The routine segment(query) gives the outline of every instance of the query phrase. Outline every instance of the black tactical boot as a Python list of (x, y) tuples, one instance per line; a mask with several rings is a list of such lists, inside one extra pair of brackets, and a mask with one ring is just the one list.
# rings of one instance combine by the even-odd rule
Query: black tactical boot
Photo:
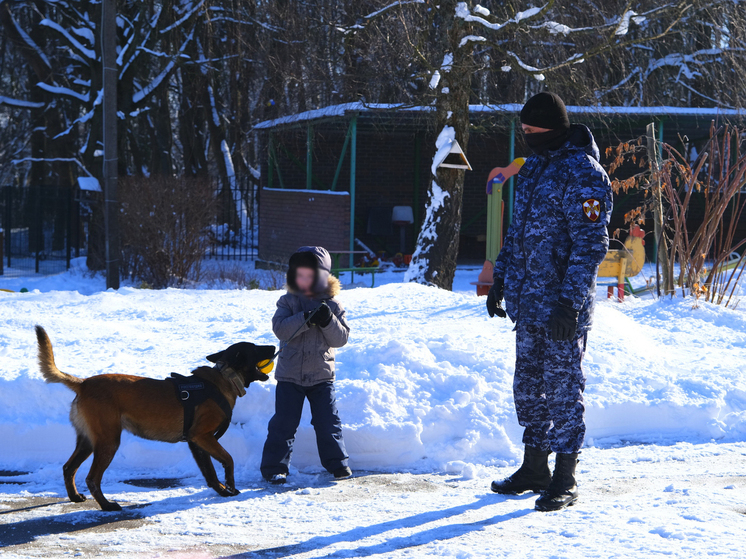
[(562, 509), (570, 505), (574, 504), (578, 497), (578, 490), (575, 478), (575, 471), (578, 460), (578, 453), (567, 454), (561, 453), (557, 453), (556, 458), (555, 471), (550, 485), (541, 495), (537, 500), (535, 504), (535, 509), (539, 511), (554, 511)]
[(519, 469), (509, 477), (500, 481), (493, 481), (491, 485), (491, 490), (496, 493), (503, 494), (520, 494), (528, 491), (532, 491), (538, 493), (549, 487), (552, 477), (548, 464), (548, 457), (551, 451), (545, 451), (527, 446), (525, 446), (523, 463)]

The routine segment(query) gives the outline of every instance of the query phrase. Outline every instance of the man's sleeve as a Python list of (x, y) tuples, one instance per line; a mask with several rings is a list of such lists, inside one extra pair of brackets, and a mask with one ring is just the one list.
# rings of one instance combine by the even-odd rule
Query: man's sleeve
[(567, 270), (561, 290), (560, 300), (578, 310), (582, 308), (584, 302), (594, 287), (599, 265), (603, 260), (609, 247), (608, 225), (613, 207), (611, 185), (608, 177), (601, 167), (595, 165), (585, 157), (571, 174), (563, 200), (563, 209), (567, 222), (572, 245)]

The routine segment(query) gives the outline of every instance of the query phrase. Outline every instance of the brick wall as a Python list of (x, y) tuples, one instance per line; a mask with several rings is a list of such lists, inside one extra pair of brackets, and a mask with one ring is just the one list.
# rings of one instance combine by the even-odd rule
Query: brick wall
[(260, 191), (259, 208), (259, 260), (285, 263), (291, 254), (301, 246), (308, 245), (325, 246), (329, 251), (349, 249), (350, 197), (347, 192), (329, 193), (307, 190), (281, 190), (264, 188)]

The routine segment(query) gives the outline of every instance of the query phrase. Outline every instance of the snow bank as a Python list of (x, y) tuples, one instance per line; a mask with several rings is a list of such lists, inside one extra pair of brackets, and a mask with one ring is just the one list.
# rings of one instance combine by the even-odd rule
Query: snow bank
[[(508, 321), (486, 318), (483, 299), (468, 291), (452, 293), (421, 285), (396, 283), (371, 289), (358, 287), (341, 293), (353, 329), (349, 345), (338, 352), (338, 400), (353, 468), (363, 469), (471, 472), (474, 466), (502, 466), (518, 458), (522, 430), (515, 420), (511, 390), (514, 356), (514, 334)], [(34, 323), (44, 324), (54, 344), (59, 368), (80, 376), (118, 372), (164, 378), (172, 371), (186, 373), (205, 362), (204, 356), (239, 340), (276, 344), (269, 326), (279, 291), (145, 290), (96, 291), (97, 280), (87, 280), (89, 295), (68, 291), (0, 293), (0, 321), (3, 333), (0, 350), (0, 468), (31, 469), (54, 465), (54, 477), (74, 447), (74, 435), (67, 416), (73, 394), (61, 385), (44, 385), (35, 362)], [(622, 305), (602, 299), (598, 305), (595, 329), (591, 332), (586, 360), (589, 445), (604, 445), (625, 441), (657, 442), (726, 440), (739, 441), (746, 439), (746, 317), (743, 312), (705, 305), (693, 310), (690, 301), (629, 300)], [(235, 409), (233, 423), (222, 441), (236, 460), (240, 475), (256, 475), (268, 421), (273, 411), (273, 383), (254, 384)], [(187, 446), (145, 441), (126, 434), (112, 468), (121, 470), (158, 469), (162, 476), (196, 475)], [(320, 469), (308, 409), (298, 435), (294, 466), (309, 471)]]

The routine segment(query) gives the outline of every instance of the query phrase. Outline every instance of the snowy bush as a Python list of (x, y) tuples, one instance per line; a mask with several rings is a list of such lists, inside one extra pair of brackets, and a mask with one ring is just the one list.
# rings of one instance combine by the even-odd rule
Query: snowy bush
[(151, 177), (133, 176), (121, 180), (121, 196), (122, 273), (132, 279), (144, 282), (155, 288), (162, 288), (200, 278), (202, 259), (209, 241), (206, 231), (214, 215), (215, 207), (213, 185), (205, 179), (155, 176)]

